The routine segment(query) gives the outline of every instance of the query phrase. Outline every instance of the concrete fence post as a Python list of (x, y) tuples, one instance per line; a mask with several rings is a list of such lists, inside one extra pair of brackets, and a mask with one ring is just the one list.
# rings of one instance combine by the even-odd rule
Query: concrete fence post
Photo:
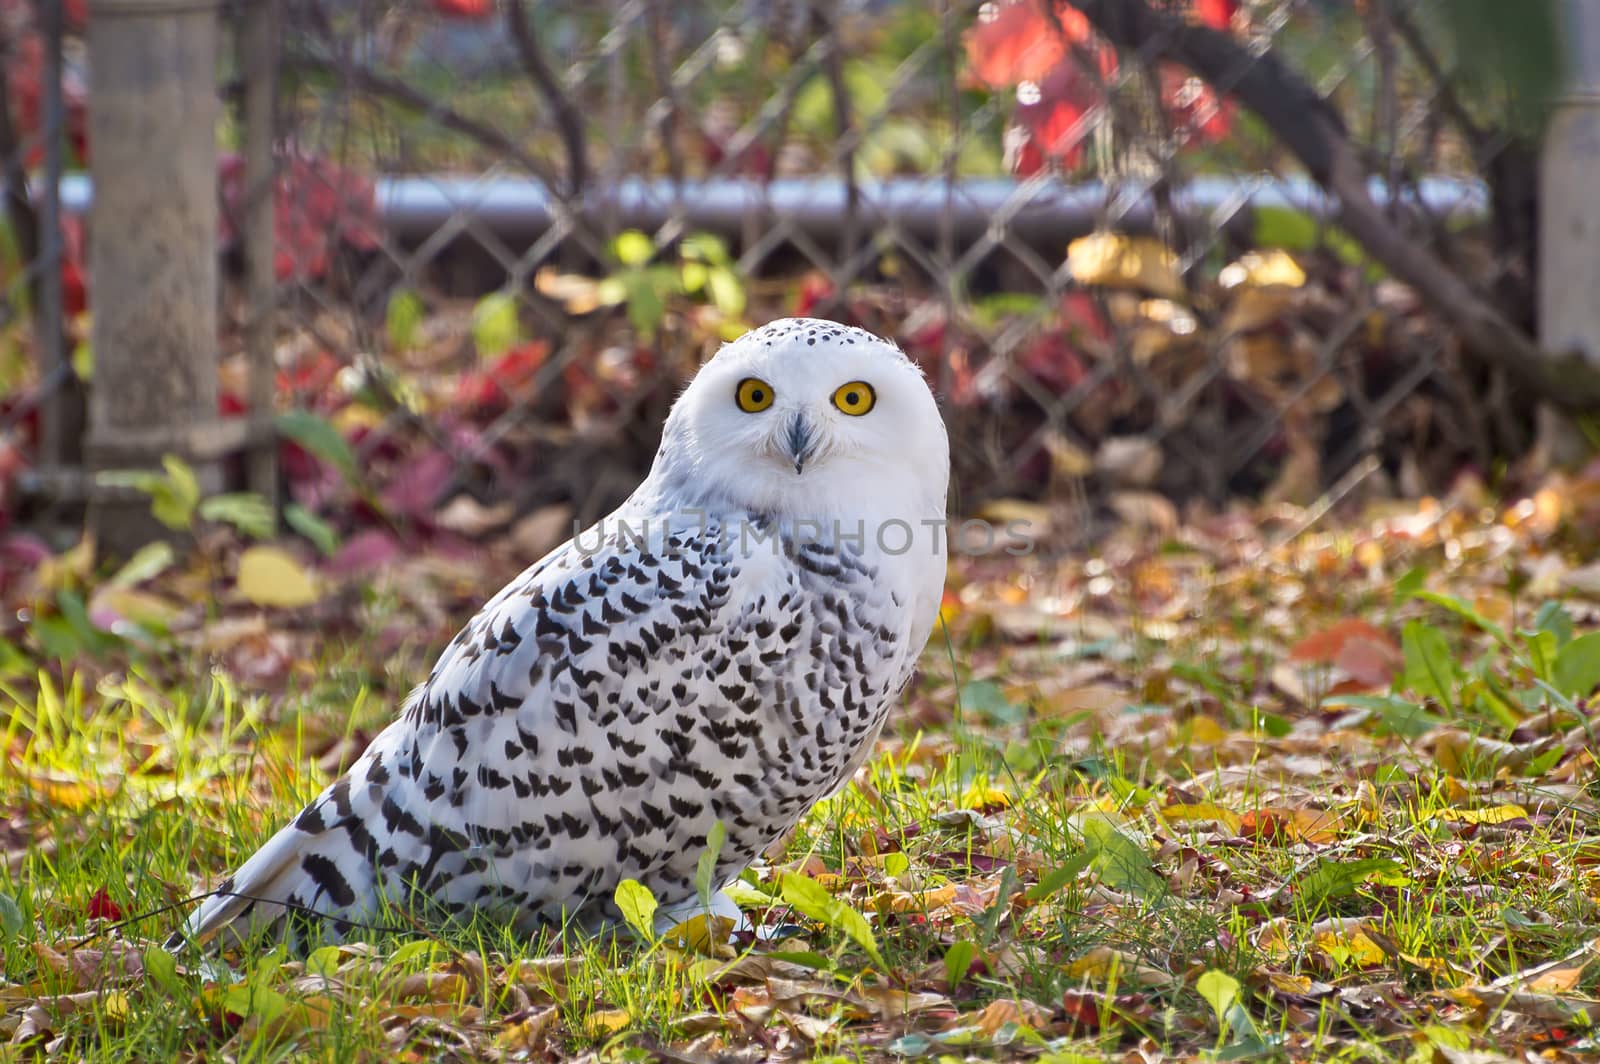
[[(221, 487), (218, 458), (238, 445), (246, 427), (218, 421), (217, 82), (219, 23), (216, 0), (91, 0), (88, 28), (90, 67), (90, 168), (95, 192), (89, 230), (94, 365), (86, 456), (91, 471), (159, 468), (163, 455), (176, 454), (192, 464), (208, 492)], [(151, 519), (147, 497), (96, 482), (91, 489), (88, 525), (105, 553), (121, 557), (167, 531)]]
[(1568, 82), (1547, 127), (1541, 158), (1540, 189), (1539, 338), (1542, 349), (1557, 353), (1577, 352), (1600, 373), (1600, 235), (1600, 196), (1594, 183), (1600, 170), (1600, 7), (1591, 0), (1565, 0), (1561, 10), (1564, 34), (1568, 45), (1567, 66)]

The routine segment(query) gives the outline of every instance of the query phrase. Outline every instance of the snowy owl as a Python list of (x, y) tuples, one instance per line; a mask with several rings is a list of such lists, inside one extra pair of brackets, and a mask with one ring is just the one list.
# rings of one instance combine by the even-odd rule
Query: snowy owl
[[(310, 923), (334, 938), (373, 918), (385, 899), (437, 923), (484, 911), (527, 931), (570, 922), (593, 929), (615, 921), (614, 891), (623, 879), (639, 880), (662, 904), (661, 923), (695, 912), (697, 863), (719, 821), (724, 835), (712, 882), (723, 887), (821, 799), (841, 789), (863, 762), (934, 628), (946, 570), (944, 525), (949, 459), (945, 426), (921, 372), (897, 347), (865, 331), (819, 319), (776, 320), (726, 345), (704, 365), (673, 406), (648, 477), (616, 512), (537, 561), (490, 600), (451, 642), (397, 720), (378, 735), (351, 768), (254, 854), (196, 910), (174, 940), (297, 933)], [(726, 916), (731, 903), (718, 893), (712, 909)]]

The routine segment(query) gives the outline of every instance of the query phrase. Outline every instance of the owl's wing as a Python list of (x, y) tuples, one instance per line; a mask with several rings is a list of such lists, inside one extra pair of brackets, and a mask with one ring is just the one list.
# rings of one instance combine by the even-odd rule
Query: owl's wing
[[(685, 689), (685, 670), (671, 665), (696, 660), (718, 674), (728, 665), (724, 615), (731, 602), (783, 582), (782, 567), (735, 565), (714, 529), (673, 534), (652, 544), (623, 533), (571, 541), (525, 571), (485, 605), (452, 641), (398, 719), (374, 740), (355, 765), (247, 862), (192, 916), (186, 932), (204, 941), (226, 924), (247, 918), (252, 928), (279, 922), (289, 906), (358, 923), (375, 910), (380, 892), (425, 899), (451, 913), (476, 908), (563, 907), (599, 883), (603, 870), (634, 856), (618, 838), (640, 839), (671, 816), (666, 800), (619, 803), (615, 796), (679, 771), (706, 772), (683, 764), (689, 740), (683, 716), (666, 711), (704, 693)], [(722, 685), (721, 695), (740, 695), (737, 679)]]

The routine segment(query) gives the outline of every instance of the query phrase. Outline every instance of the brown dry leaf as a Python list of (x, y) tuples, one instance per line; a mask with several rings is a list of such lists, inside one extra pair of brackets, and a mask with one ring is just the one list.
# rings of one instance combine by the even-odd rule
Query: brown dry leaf
[(1184, 299), (1186, 292), (1178, 272), (1178, 257), (1156, 238), (1099, 232), (1070, 242), (1068, 249), (1068, 266), (1074, 280), (1081, 284), (1113, 288), (1130, 288), (1172, 299)]
[(1479, 986), (1452, 989), (1444, 992), (1445, 997), (1458, 1003), (1484, 1012), (1505, 1011), (1517, 1013), (1547, 1022), (1591, 1026), (1600, 1016), (1600, 1005), (1593, 1001), (1566, 998), (1551, 994), (1534, 993), (1529, 991)]
[(536, 272), (534, 280), (535, 290), (548, 298), (561, 302), (568, 313), (574, 315), (582, 315), (590, 313), (608, 303), (601, 295), (601, 283), (596, 279), (580, 275), (563, 273), (552, 267), (543, 267)]
[(101, 997), (99, 991), (88, 991), (41, 999), (28, 1007), (24, 1012), (18, 1025), (12, 1033), (10, 1045), (21, 1046), (46, 1038), (55, 1033), (57, 1017), (67, 1017), (92, 1010)]
[(1175, 535), (1181, 522), (1175, 505), (1165, 496), (1151, 491), (1115, 491), (1107, 498), (1107, 504), (1127, 526), (1133, 529), (1149, 532), (1165, 537)]
[(1500, 740), (1455, 729), (1441, 729), (1432, 734), (1434, 758), (1442, 769), (1453, 776), (1468, 776), (1473, 768), (1518, 769), (1532, 761), (1546, 750), (1555, 741), (1547, 737), (1531, 742), (1517, 743)]
[(946, 1026), (951, 1029), (959, 1027), (974, 1027), (986, 1038), (991, 1038), (1009, 1022), (1034, 1031), (1044, 1030), (1051, 1021), (1051, 1011), (1032, 1001), (1024, 999), (996, 999), (974, 1016), (957, 1016)]
[(476, 538), (508, 524), (515, 515), (516, 507), (512, 501), (505, 499), (488, 507), (468, 494), (458, 494), (435, 513), (434, 520), (441, 527), (468, 537)]
[(1299, 841), (1315, 844), (1326, 844), (1337, 840), (1343, 817), (1338, 811), (1305, 808), (1264, 807), (1246, 812), (1241, 819), (1240, 834), (1264, 843), (1284, 843)]
[(396, 1000), (424, 1000), (438, 1003), (463, 1002), (472, 989), (466, 979), (454, 972), (434, 971), (415, 973), (405, 977), (389, 992)]
[(143, 974), (142, 952), (130, 943), (116, 942), (108, 949), (84, 949), (61, 952), (36, 941), (31, 947), (42, 968), (58, 976), (66, 977), (74, 988), (86, 989), (135, 980)]
[(269, 1043), (295, 1038), (306, 1033), (328, 1029), (336, 1015), (345, 1011), (345, 1004), (325, 995), (314, 995), (289, 1002), (284, 1011), (269, 1019), (257, 1014), (248, 1017), (235, 1036), (238, 1041), (245, 1045), (261, 1042)]
[(1490, 988), (1499, 989), (1512, 987), (1535, 993), (1563, 993), (1574, 989), (1589, 966), (1600, 952), (1600, 937), (1589, 941), (1564, 957), (1504, 976), (1489, 984)]
[(944, 994), (929, 992), (915, 992), (886, 987), (862, 986), (856, 992), (857, 996), (870, 1007), (879, 1018), (897, 1018), (937, 1009), (950, 1008), (950, 999)]

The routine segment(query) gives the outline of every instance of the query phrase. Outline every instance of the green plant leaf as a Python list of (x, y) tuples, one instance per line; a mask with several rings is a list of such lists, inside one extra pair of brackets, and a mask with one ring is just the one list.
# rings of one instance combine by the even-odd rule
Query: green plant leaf
[(833, 896), (816, 880), (794, 873), (786, 873), (782, 876), (780, 890), (784, 901), (801, 913), (847, 936), (859, 946), (883, 969), (888, 967), (880, 952), (869, 923), (863, 914)]
[(172, 997), (181, 999), (187, 996), (188, 991), (178, 972), (176, 960), (173, 955), (158, 947), (151, 947), (144, 950), (141, 957), (145, 974), (158, 986)]
[(0, 892), (0, 938), (7, 940), (14, 939), (23, 929), (25, 922), (22, 911), (15, 900), (8, 894)]
[(516, 300), (510, 293), (498, 292), (482, 297), (475, 306), (472, 314), (471, 333), (477, 353), (483, 358), (495, 358), (514, 347), (521, 340), (521, 328)]
[(1091, 817), (1083, 822), (1082, 832), (1091, 855), (1091, 862), (1103, 882), (1114, 889), (1124, 890), (1144, 898), (1155, 897), (1164, 890), (1165, 882), (1155, 870), (1149, 854), (1144, 848), (1114, 827), (1109, 821), (1099, 817)]
[(630, 927), (646, 941), (654, 941), (654, 917), (659, 904), (649, 888), (632, 878), (622, 880), (615, 890), (614, 901), (619, 912)]
[(1414, 598), (1432, 603), (1448, 611), (1490, 635), (1503, 645), (1510, 645), (1504, 628), (1491, 621), (1469, 604), (1459, 598), (1427, 590), (1420, 590), (1414, 593)]
[(410, 290), (399, 289), (390, 296), (386, 310), (386, 331), (391, 350), (399, 352), (408, 350), (415, 346), (418, 331), (426, 316), (426, 309), (420, 297)]
[(636, 267), (642, 266), (655, 256), (655, 246), (650, 237), (638, 230), (629, 229), (620, 233), (613, 242), (613, 252), (619, 263), (625, 266)]
[(1358, 886), (1378, 874), (1395, 871), (1402, 867), (1399, 861), (1389, 858), (1366, 858), (1346, 861), (1323, 860), (1301, 877), (1296, 884), (1297, 896), (1311, 912), (1327, 900), (1353, 894)]
[(1093, 856), (1086, 850), (1068, 859), (1064, 864), (1042, 878), (1024, 893), (1024, 900), (1034, 905), (1052, 896), (1076, 878), (1082, 870), (1089, 866)]
[(307, 410), (285, 411), (276, 418), (276, 426), (279, 432), (319, 459), (328, 463), (338, 470), (349, 483), (357, 480), (357, 466), (355, 456), (348, 443), (335, 427), (325, 419)]
[(256, 539), (267, 539), (276, 532), (275, 514), (265, 498), (253, 492), (223, 494), (209, 497), (200, 502), (198, 513), (204, 520), (231, 525), (246, 535)]
[(106, 582), (113, 587), (131, 587), (153, 578), (171, 567), (176, 562), (176, 553), (169, 543), (158, 541), (144, 545)]
[(1560, 602), (1552, 600), (1542, 604), (1534, 617), (1534, 628), (1539, 631), (1551, 633), (1556, 639), (1558, 647), (1563, 646), (1574, 638), (1574, 622), (1572, 616)]
[(707, 273), (706, 280), (708, 291), (712, 304), (726, 317), (740, 317), (746, 308), (746, 293), (742, 282), (736, 273), (726, 267), (714, 266)]
[(152, 513), (162, 523), (175, 530), (185, 530), (191, 526), (195, 509), (201, 497), (200, 485), (192, 467), (180, 457), (170, 454), (163, 457), (163, 465), (167, 472), (163, 486), (165, 490), (159, 490), (152, 496)]
[(698, 859), (696, 875), (696, 890), (702, 904), (709, 910), (713, 891), (719, 884), (713, 883), (717, 862), (726, 839), (727, 834), (725, 825), (719, 818), (708, 832), (705, 848)]
[(1227, 1015), (1231, 1007), (1238, 998), (1241, 985), (1238, 980), (1228, 974), (1215, 969), (1211, 969), (1201, 974), (1195, 984), (1196, 990), (1212, 1008), (1220, 1027), (1225, 1031), (1227, 1026)]
[(954, 942), (946, 951), (943, 961), (947, 982), (947, 988), (952, 991), (966, 978), (969, 969), (978, 952), (975, 944), (968, 940), (962, 939)]
[(1407, 623), (1402, 632), (1403, 672), (1398, 682), (1400, 687), (1431, 698), (1454, 711), (1453, 693), (1460, 675), (1444, 633), (1422, 621), (1414, 620)]
[(1600, 632), (1589, 632), (1568, 642), (1557, 652), (1552, 672), (1552, 683), (1563, 693), (1576, 697), (1587, 696), (1600, 684)]
[(284, 512), (285, 521), (290, 527), (308, 540), (325, 556), (332, 556), (338, 549), (341, 540), (337, 531), (332, 525), (298, 503), (289, 503)]

